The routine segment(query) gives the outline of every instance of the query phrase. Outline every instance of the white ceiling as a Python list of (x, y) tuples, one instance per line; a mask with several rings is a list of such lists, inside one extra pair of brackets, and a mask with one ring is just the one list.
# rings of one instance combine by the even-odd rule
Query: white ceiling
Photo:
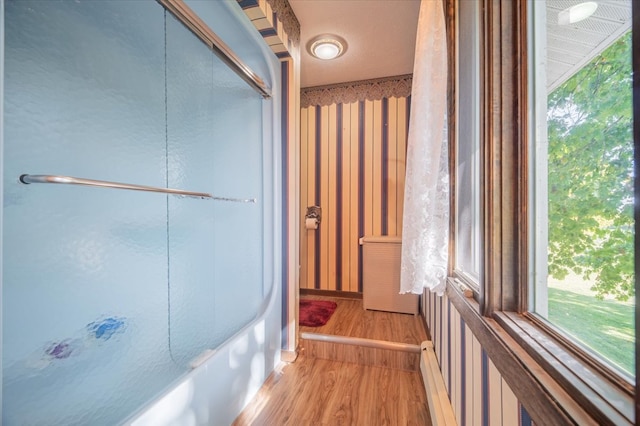
[[(301, 88), (408, 74), (412, 73), (416, 31), (420, 4), (420, 0), (288, 0), (301, 25)], [(575, 73), (578, 69), (631, 26), (631, 0), (599, 0), (596, 12), (592, 17), (579, 23), (565, 26), (556, 25), (558, 12), (585, 0), (551, 0), (546, 2), (548, 64), (547, 68), (548, 90), (552, 89)], [(311, 38), (324, 33), (337, 34), (348, 42), (347, 52), (337, 60), (325, 61), (312, 57), (305, 48)]]
[[(309, 87), (407, 74), (412, 74), (416, 31), (420, 4), (420, 0), (288, 0), (301, 26), (301, 87)], [(348, 47), (345, 53), (336, 60), (325, 61), (312, 57), (306, 49), (307, 42), (313, 37), (326, 33), (338, 35), (347, 41)]]
[(610, 45), (631, 27), (631, 0), (597, 0), (598, 7), (593, 15), (587, 19), (574, 24), (564, 25), (558, 25), (558, 15), (560, 11), (584, 1), (585, 0), (555, 0), (546, 2), (547, 36), (547, 91), (551, 91), (574, 74), (600, 52)]

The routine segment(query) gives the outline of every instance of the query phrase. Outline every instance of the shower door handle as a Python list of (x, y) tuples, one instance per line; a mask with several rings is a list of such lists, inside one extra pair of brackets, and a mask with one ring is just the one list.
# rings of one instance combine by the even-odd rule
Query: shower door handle
[(150, 192), (164, 193), (178, 196), (205, 199), (211, 199), (219, 201), (223, 201), (249, 203), (256, 203), (256, 198), (246, 199), (226, 197), (215, 196), (208, 193), (189, 191), (177, 189), (165, 188), (114, 182), (89, 179), (75, 177), (55, 175), (36, 175), (24, 174), (19, 177), (19, 181), (25, 184), (39, 183), (56, 184), (64, 184), (90, 186), (120, 189), (132, 190)]

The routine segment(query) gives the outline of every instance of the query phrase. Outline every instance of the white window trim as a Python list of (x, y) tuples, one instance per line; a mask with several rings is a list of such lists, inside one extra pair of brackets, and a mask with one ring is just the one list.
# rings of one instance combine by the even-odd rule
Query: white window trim
[[(536, 27), (535, 22), (546, 22), (546, 7), (537, 7), (529, 0), (529, 6), (534, 6), (528, 18), (528, 37), (534, 48), (529, 50), (528, 62), (535, 65), (533, 78), (529, 79), (530, 109), (529, 123), (536, 123), (530, 127), (531, 134), (530, 155), (535, 166), (530, 168), (529, 202), (532, 207), (530, 218), (530, 228), (529, 232), (532, 237), (531, 247), (536, 247), (530, 253), (529, 293), (528, 310), (535, 311), (543, 317), (548, 318), (548, 182), (548, 130), (546, 124), (547, 107), (546, 64), (547, 49), (546, 42), (546, 23), (542, 28)], [(543, 116), (546, 120), (537, 120)]]

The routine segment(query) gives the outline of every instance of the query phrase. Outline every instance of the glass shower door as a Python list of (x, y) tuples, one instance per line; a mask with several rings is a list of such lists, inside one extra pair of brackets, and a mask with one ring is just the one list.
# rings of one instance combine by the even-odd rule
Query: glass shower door
[(20, 174), (54, 174), (158, 186), (166, 185), (164, 46), (164, 10), (156, 2), (84, 1), (5, 1), (4, 186), (3, 287), (3, 424), (113, 424), (152, 397), (185, 370), (173, 364), (168, 354), (167, 241), (166, 196), (161, 194), (62, 185), (20, 184)]
[(206, 201), (174, 198), (169, 200), (169, 245), (170, 249), (169, 276), (171, 353), (178, 363), (187, 365), (205, 350), (215, 348), (238, 330), (238, 325), (247, 323), (254, 318), (263, 299), (262, 288), (262, 204), (262, 98), (233, 72), (200, 41), (171, 16), (167, 18), (167, 108), (168, 186), (196, 188), (219, 196), (241, 199), (237, 201)]
[[(3, 424), (118, 424), (187, 373), (198, 355), (221, 344), (255, 318), (264, 301), (264, 201), (272, 165), (265, 163), (265, 100), (156, 1), (4, 0), (5, 37), (3, 190)], [(219, 197), (240, 198), (240, 202), (180, 197), (158, 193), (80, 186), (20, 182), (22, 174), (66, 176), (209, 193)], [(228, 11), (242, 12), (234, 2), (209, 2), (200, 6), (224, 21), (224, 34), (238, 33), (249, 44), (245, 26)], [(264, 60), (259, 45), (240, 45), (242, 51)]]

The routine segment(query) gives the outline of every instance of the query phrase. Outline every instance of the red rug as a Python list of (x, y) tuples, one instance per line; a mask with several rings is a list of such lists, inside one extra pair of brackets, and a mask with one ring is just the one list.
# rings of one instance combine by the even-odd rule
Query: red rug
[(337, 306), (336, 302), (318, 300), (300, 299), (299, 308), (299, 322), (300, 326), (316, 327), (325, 325), (334, 312)]

